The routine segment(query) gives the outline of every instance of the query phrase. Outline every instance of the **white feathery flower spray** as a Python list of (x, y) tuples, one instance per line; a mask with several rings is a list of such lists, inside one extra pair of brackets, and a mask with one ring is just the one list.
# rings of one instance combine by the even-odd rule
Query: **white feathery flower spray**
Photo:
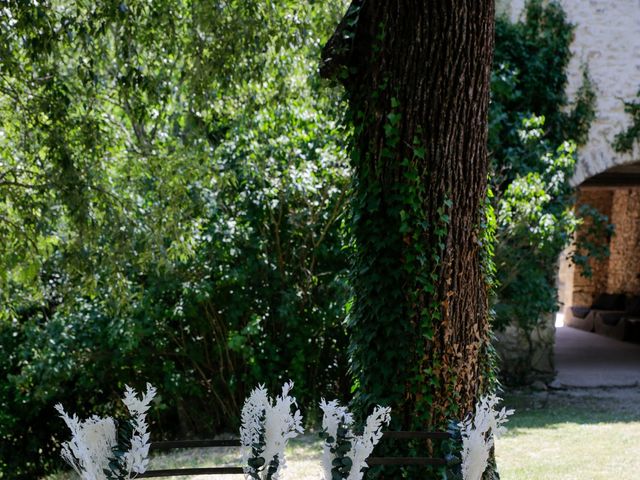
[(390, 421), (390, 413), (391, 409), (387, 407), (376, 406), (372, 414), (368, 416), (363, 434), (359, 436), (354, 436), (352, 448), (349, 455), (353, 462), (350, 473), (346, 480), (361, 480), (363, 476), (363, 470), (368, 467), (366, 460), (372, 452), (375, 446), (382, 437), (382, 428), (388, 425)]
[(367, 420), (362, 435), (356, 435), (353, 431), (353, 418), (346, 408), (339, 405), (336, 400), (327, 403), (323, 398), (319, 406), (323, 411), (323, 432), (321, 436), (325, 439), (322, 462), (324, 475), (323, 480), (333, 480), (335, 474), (348, 480), (362, 480), (364, 469), (368, 467), (366, 460), (371, 454), (376, 445), (382, 437), (382, 429), (390, 423), (390, 408), (377, 406)]
[(104, 470), (109, 468), (109, 459), (112, 454), (112, 449), (117, 445), (115, 423), (111, 417), (102, 418), (94, 415), (82, 422), (74, 413), (71, 417), (65, 412), (61, 404), (56, 404), (56, 409), (71, 431), (72, 439), (62, 444), (61, 456), (75, 471), (83, 480), (107, 480)]
[(335, 456), (338, 438), (338, 430), (340, 427), (348, 429), (353, 425), (353, 418), (346, 407), (340, 406), (337, 400), (327, 402), (321, 398), (320, 407), (323, 412), (322, 426), (323, 430), (321, 437), (325, 440), (323, 448), (322, 463), (324, 477), (323, 480), (332, 480), (332, 475), (333, 463)]
[[(113, 418), (93, 416), (81, 422), (77, 415), (70, 416), (65, 412), (61, 404), (54, 406), (71, 431), (72, 436), (71, 440), (62, 444), (61, 456), (76, 472), (82, 480), (129, 480), (146, 471), (148, 463), (149, 440), (148, 425), (146, 421), (146, 414), (156, 393), (156, 389), (147, 383), (147, 391), (138, 399), (136, 391), (127, 386), (123, 400), (131, 416), (131, 438), (126, 439), (118, 438), (116, 422)], [(120, 450), (120, 442), (130, 446), (120, 457), (115, 458), (115, 452)], [(113, 460), (116, 460), (117, 469), (112, 468)]]
[(284, 451), (289, 439), (294, 438), (304, 431), (302, 424), (302, 417), (297, 407), (295, 398), (289, 395), (294, 383), (290, 381), (283, 385), (281, 395), (274, 400), (269, 397), (266, 388), (262, 385), (253, 390), (246, 400), (242, 410), (240, 434), (241, 439), (243, 466), (245, 478), (259, 480), (279, 480), (281, 470), (286, 467)]
[(158, 391), (150, 384), (146, 383), (146, 391), (138, 398), (136, 391), (125, 384), (125, 394), (123, 398), (123, 402), (127, 408), (131, 416), (131, 423), (133, 430), (130, 441), (131, 445), (128, 451), (124, 452), (123, 459), (125, 463), (124, 468), (129, 475), (133, 474), (144, 473), (148, 466), (149, 461), (148, 456), (150, 444), (150, 436), (146, 419), (146, 413), (150, 407), (151, 402)]
[(495, 440), (506, 431), (504, 424), (508, 421), (508, 417), (513, 414), (515, 410), (507, 410), (503, 408), (499, 411), (495, 411), (495, 406), (502, 400), (495, 395), (488, 395), (481, 398), (476, 405), (475, 414), (467, 418), (458, 424), (461, 432), (463, 447), (462, 452), (462, 472), (464, 480), (480, 480), (488, 465), (489, 456)]

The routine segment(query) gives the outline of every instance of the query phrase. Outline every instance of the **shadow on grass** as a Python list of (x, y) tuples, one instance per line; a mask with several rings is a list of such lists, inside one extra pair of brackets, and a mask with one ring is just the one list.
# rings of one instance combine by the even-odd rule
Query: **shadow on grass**
[(515, 413), (510, 419), (508, 426), (511, 435), (517, 435), (519, 429), (547, 429), (560, 428), (565, 424), (578, 424), (582, 425), (595, 424), (627, 423), (640, 421), (640, 388), (612, 388), (608, 389), (576, 389), (560, 391), (537, 392), (525, 391), (513, 391), (504, 393), (504, 406), (515, 409)]

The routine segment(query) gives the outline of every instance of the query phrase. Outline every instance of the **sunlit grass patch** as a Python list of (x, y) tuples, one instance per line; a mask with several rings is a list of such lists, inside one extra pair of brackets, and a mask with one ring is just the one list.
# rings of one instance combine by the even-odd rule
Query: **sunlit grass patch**
[(497, 442), (496, 450), (501, 476), (504, 480), (535, 480), (539, 479), (566, 480), (638, 480), (640, 469), (640, 458), (637, 454), (640, 444), (640, 392), (607, 390), (541, 394), (528, 398), (515, 396), (506, 399), (510, 407), (515, 403), (516, 411), (507, 434)]

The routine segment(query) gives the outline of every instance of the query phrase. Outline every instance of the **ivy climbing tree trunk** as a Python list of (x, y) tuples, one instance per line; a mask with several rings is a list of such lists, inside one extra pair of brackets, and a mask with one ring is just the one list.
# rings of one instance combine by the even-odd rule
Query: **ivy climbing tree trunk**
[(353, 273), (354, 302), (349, 314), (352, 368), (357, 388), (355, 403), (363, 412), (376, 403), (391, 405), (396, 428), (417, 429), (445, 427), (447, 419), (459, 418), (471, 411), (478, 395), (488, 385), (490, 373), (487, 291), (488, 285), (485, 204), (487, 177), (487, 118), (494, 29), (494, 0), (355, 0), (324, 49), (320, 73), (343, 83), (348, 94), (352, 119), (355, 128), (352, 157), (354, 172), (353, 229), (356, 245)]

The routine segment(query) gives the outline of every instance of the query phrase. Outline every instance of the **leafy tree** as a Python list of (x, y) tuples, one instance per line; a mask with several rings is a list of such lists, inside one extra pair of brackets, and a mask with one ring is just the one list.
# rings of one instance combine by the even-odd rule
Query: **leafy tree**
[(487, 279), (481, 263), (487, 168), (486, 133), (494, 20), (493, 1), (418, 2), (410, 5), (405, 2), (354, 1), (323, 52), (323, 74), (340, 80), (345, 86), (355, 129), (351, 158), (354, 174), (352, 220), (355, 248), (352, 270), (353, 302), (349, 315), (352, 371), (355, 378), (356, 405), (363, 414), (375, 403), (391, 405), (396, 428), (414, 429), (443, 428), (450, 417), (462, 416), (472, 410), (475, 397), (489, 384)]
[(0, 466), (14, 478), (28, 478), (55, 467), (57, 433), (65, 430), (52, 414), (54, 403), (61, 402), (80, 413), (108, 408), (126, 382), (135, 385), (149, 380), (161, 390), (153, 426), (157, 435), (207, 435), (226, 427), (235, 429), (240, 399), (258, 382), (293, 378), (301, 401), (316, 400), (321, 394), (346, 395), (346, 336), (340, 322), (346, 298), (343, 210), (347, 189), (348, 164), (342, 150), (345, 135), (338, 123), (340, 99), (337, 91), (321, 91), (315, 57), (341, 7), (340, 2), (302, 3), (284, 0), (257, 2), (159, 2), (18, 2), (7, 4), (0, 21), (0, 72), (0, 225), (5, 241), (0, 249), (2, 305), (0, 343), (8, 361), (0, 364)]
[[(408, 427), (440, 423), (469, 409), (474, 395), (491, 381), (485, 287), (491, 275), (491, 211), (481, 199), (486, 177), (483, 145), (486, 86), (480, 71), (467, 70), (488, 60), (490, 17), (488, 1), (465, 6), (483, 12), (464, 25), (483, 39), (468, 47), (478, 51), (457, 71), (448, 60), (459, 58), (460, 36), (444, 42), (441, 29), (420, 30), (417, 20), (451, 7), (429, 2), (401, 17), (391, 16), (392, 3), (355, 1), (332, 40), (324, 72), (341, 78), (349, 92), (355, 135), (339, 121), (343, 107), (338, 90), (328, 90), (316, 73), (319, 51), (337, 22), (343, 2), (295, 2), (290, 0), (109, 2), (52, 0), (36, 2), (6, 2), (0, 16), (0, 267), (0, 387), (0, 473), (26, 479), (55, 468), (62, 425), (52, 415), (54, 403), (62, 402), (74, 411), (105, 413), (124, 385), (150, 381), (160, 389), (153, 429), (159, 436), (207, 435), (232, 425), (248, 386), (293, 378), (302, 403), (327, 393), (346, 398), (349, 387), (343, 307), (349, 298), (346, 245), (356, 259), (349, 319), (355, 341), (352, 348), (357, 400), (363, 411), (375, 401), (394, 403), (394, 416)], [(498, 19), (489, 137), (495, 174), (493, 203), (499, 224), (497, 252), (501, 273), (520, 255), (530, 255), (535, 268), (517, 271), (547, 281), (547, 261), (558, 244), (557, 230), (539, 232), (546, 245), (542, 256), (536, 244), (520, 244), (530, 218), (522, 207), (525, 197), (539, 200), (535, 215), (566, 211), (566, 183), (556, 183), (558, 194), (548, 195), (549, 164), (556, 173), (569, 172), (569, 150), (555, 151), (565, 138), (582, 139), (571, 127), (586, 120), (586, 102), (566, 116), (557, 70), (568, 57), (568, 36), (557, 7), (533, 3), (531, 19), (512, 27)], [(503, 279), (497, 313), (503, 320), (524, 294)], [(425, 50), (394, 50), (397, 41), (412, 46), (419, 37)], [(546, 308), (554, 302), (553, 294), (535, 301)], [(354, 148), (350, 167), (344, 152), (350, 140)], [(464, 89), (474, 77), (483, 92)], [(345, 205), (351, 197), (354, 218), (347, 218)], [(460, 355), (470, 345), (471, 357)]]

